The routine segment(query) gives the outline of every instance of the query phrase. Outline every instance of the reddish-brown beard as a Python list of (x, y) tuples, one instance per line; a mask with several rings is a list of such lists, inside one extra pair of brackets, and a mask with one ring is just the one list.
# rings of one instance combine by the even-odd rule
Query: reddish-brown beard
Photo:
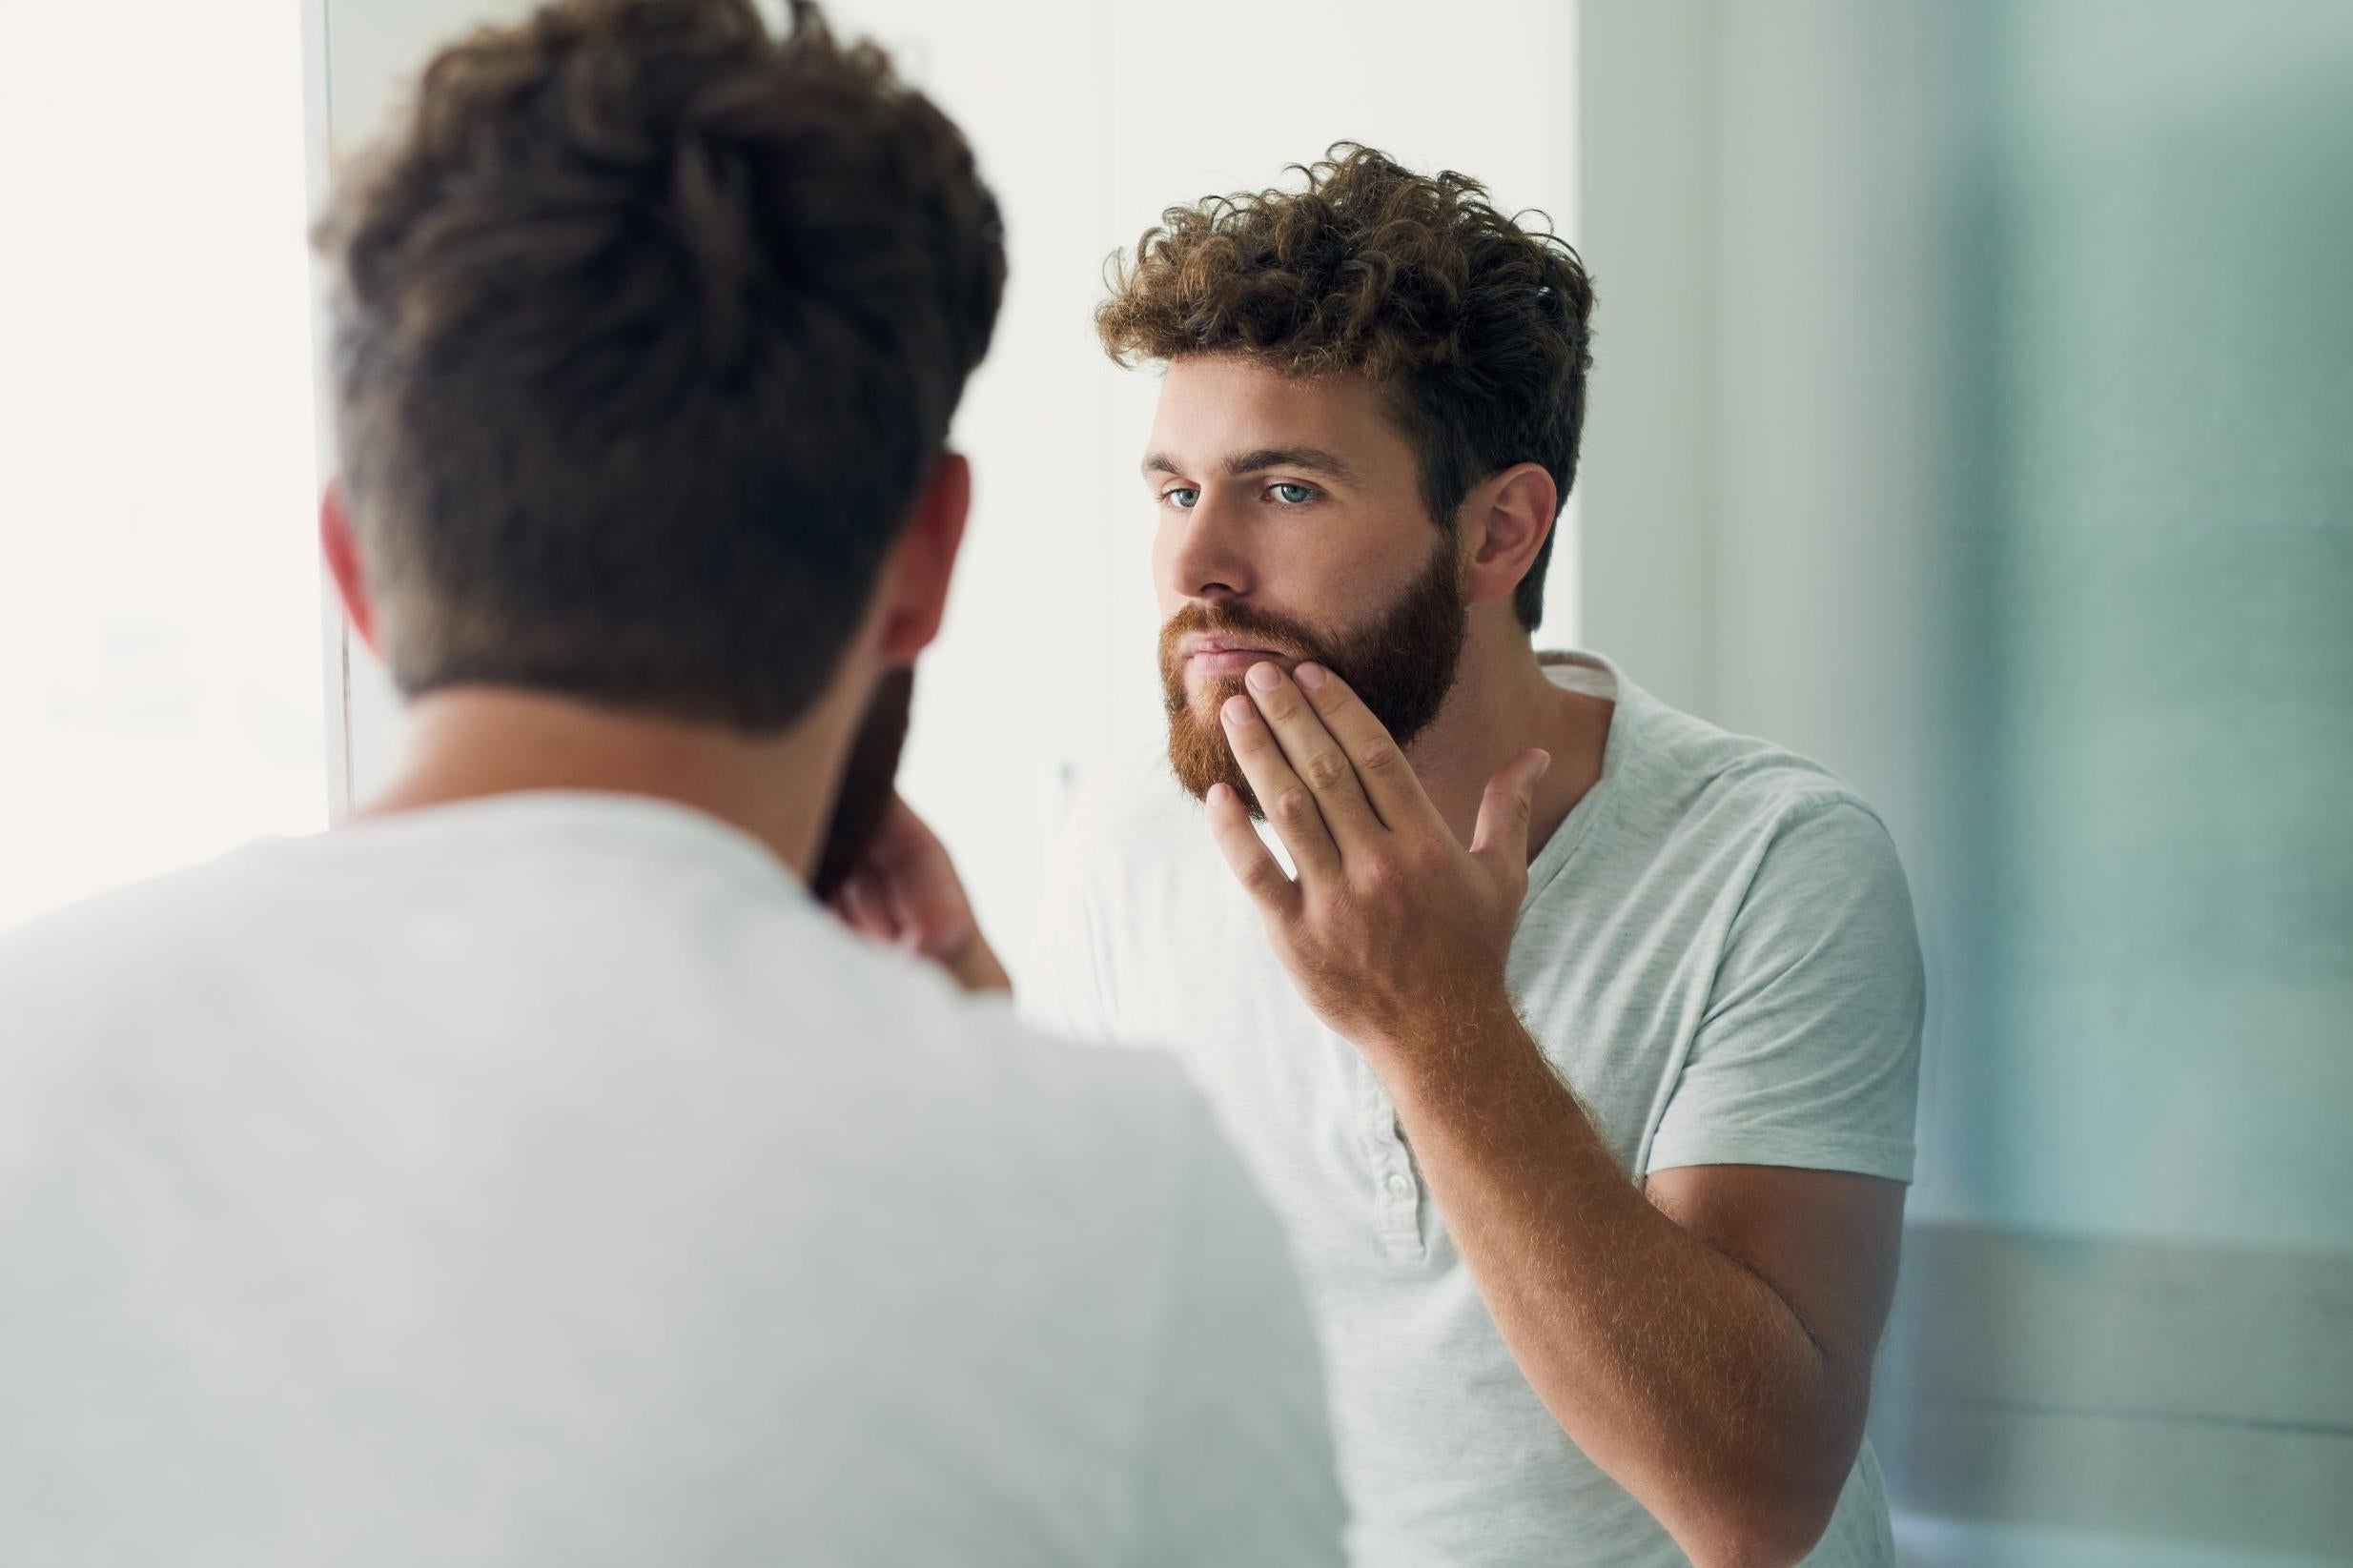
[(1217, 715), (1226, 700), (1245, 689), (1240, 678), (1221, 677), (1202, 683), (1199, 707), (1188, 697), (1179, 642), (1190, 634), (1224, 634), (1247, 638), (1298, 662), (1315, 662), (1340, 675), (1402, 746), (1410, 743), (1437, 716), (1455, 680), (1468, 626), (1453, 539), (1442, 538), (1429, 564), (1388, 609), (1360, 625), (1322, 635), (1298, 621), (1243, 603), (1189, 603), (1164, 623), (1159, 651), (1172, 768), (1179, 784), (1198, 800), (1217, 782), (1233, 787), (1253, 818), (1263, 818), (1260, 804), (1230, 748)]

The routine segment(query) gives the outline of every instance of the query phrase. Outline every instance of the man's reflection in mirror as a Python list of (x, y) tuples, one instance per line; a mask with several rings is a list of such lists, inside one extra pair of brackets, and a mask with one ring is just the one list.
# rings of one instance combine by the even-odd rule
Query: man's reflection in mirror
[[(1420, 174), (1375, 151), (1340, 144), (1292, 187), (1172, 208), (1122, 261), (1095, 323), (1113, 356), (1162, 371), (1136, 502), (1154, 519), (1166, 749), (1105, 775), (1080, 802), (1055, 862), (1027, 1010), (1074, 1032), (1174, 1049), (1203, 1086), (1285, 1221), (1325, 1346), (1357, 1561), (1368, 1564), (1886, 1565), (1893, 1556), (1879, 1467), (1862, 1437), (1872, 1357), (1893, 1289), (1912, 1138), (1924, 977), (1905, 877), (1874, 810), (1816, 764), (1667, 706), (1601, 652), (1539, 649), (1545, 581), (1586, 418), (1595, 292), (1581, 257), (1539, 222), (1518, 222), (1463, 173)], [(909, 815), (877, 841), (907, 910), (936, 910), (968, 972), (988, 972), (946, 854)]]

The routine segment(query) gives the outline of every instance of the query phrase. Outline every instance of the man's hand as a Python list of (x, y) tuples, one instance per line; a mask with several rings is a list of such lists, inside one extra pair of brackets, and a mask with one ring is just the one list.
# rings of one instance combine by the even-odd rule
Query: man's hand
[(873, 939), (911, 950), (936, 962), (970, 990), (1011, 992), (1011, 981), (976, 925), (968, 896), (942, 843), (902, 799), (894, 795), (864, 860), (844, 883), (830, 905), (838, 917), (854, 929)]
[(1488, 782), (1469, 848), (1459, 844), (1387, 730), (1339, 677), (1312, 662), (1299, 666), (1296, 682), (1269, 662), (1249, 670), (1249, 695), (1229, 699), (1221, 716), (1235, 757), (1297, 867), (1297, 881), (1284, 875), (1232, 789), (1214, 785), (1206, 800), (1212, 830), (1234, 873), (1258, 904), (1274, 947), (1302, 997), (1325, 1023), (1366, 1052), (1378, 1070), (1384, 1054), (1428, 1049), (1512, 1016), (1504, 970), (1525, 881), (1531, 792), (1551, 760), (1541, 750), (1523, 753)]

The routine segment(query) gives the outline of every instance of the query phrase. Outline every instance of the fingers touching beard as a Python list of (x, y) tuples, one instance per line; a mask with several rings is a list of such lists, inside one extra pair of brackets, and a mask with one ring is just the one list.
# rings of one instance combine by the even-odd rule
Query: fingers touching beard
[(1245, 689), (1239, 678), (1222, 678), (1201, 684), (1197, 705), (1187, 688), (1178, 642), (1188, 634), (1221, 633), (1253, 638), (1300, 662), (1320, 662), (1342, 676), (1401, 746), (1408, 744), (1436, 718), (1455, 680), (1468, 626), (1453, 539), (1442, 535), (1428, 564), (1388, 608), (1358, 625), (1321, 633), (1296, 621), (1243, 604), (1188, 604), (1168, 621), (1161, 635), (1160, 660), (1171, 766), (1179, 784), (1198, 800), (1217, 782), (1232, 786), (1254, 818), (1262, 818), (1262, 809), (1232, 752), (1217, 716), (1225, 701)]

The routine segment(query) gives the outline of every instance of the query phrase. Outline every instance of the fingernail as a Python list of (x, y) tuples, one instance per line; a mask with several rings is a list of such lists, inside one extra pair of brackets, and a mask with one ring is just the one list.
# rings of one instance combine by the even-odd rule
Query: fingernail
[(1228, 700), (1223, 708), (1223, 716), (1227, 723), (1238, 726), (1253, 723), (1257, 717), (1254, 704), (1245, 697), (1238, 695)]
[(1326, 681), (1327, 673), (1320, 665), (1310, 662), (1299, 665), (1293, 673), (1297, 682), (1304, 689), (1311, 691), (1318, 689)]
[(1280, 671), (1271, 663), (1262, 662), (1253, 666), (1248, 672), (1246, 679), (1251, 687), (1261, 692), (1272, 691), (1280, 682)]

